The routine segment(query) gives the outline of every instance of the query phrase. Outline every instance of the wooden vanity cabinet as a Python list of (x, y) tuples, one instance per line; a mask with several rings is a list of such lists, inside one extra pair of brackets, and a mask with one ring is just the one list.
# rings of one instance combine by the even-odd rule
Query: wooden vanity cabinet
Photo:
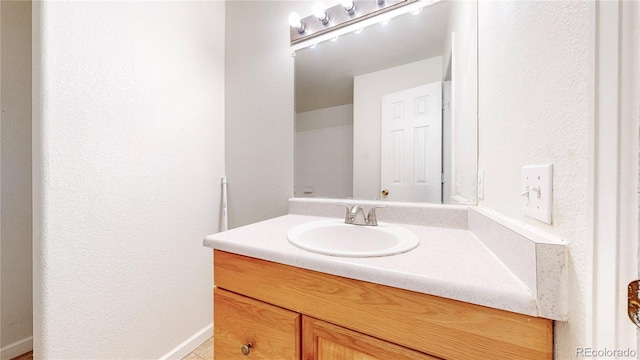
[[(553, 359), (553, 336), (551, 320), (523, 315), (362, 281), (337, 276), (220, 251), (214, 249), (214, 359), (228, 359), (355, 360), (390, 359), (513, 360)], [(242, 355), (241, 347), (249, 342), (253, 343), (248, 356)]]

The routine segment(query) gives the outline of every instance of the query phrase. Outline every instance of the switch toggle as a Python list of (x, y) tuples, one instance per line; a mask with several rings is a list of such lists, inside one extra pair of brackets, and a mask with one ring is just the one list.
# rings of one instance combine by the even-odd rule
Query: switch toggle
[(534, 186), (530, 191), (535, 193), (537, 198), (540, 199), (541, 197), (541, 191), (540, 186)]
[(523, 203), (522, 207), (524, 215), (528, 216), (546, 223), (552, 224), (552, 193), (553, 167), (551, 163), (546, 165), (530, 166), (526, 166), (522, 168), (522, 185), (520, 194), (523, 198)]

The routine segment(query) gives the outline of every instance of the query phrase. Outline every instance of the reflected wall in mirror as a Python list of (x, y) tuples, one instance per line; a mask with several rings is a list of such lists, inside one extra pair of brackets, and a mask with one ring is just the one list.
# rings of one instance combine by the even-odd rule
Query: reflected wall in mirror
[(477, 168), (477, 3), (469, 1), (445, 1), (426, 7), (416, 14), (408, 13), (393, 18), (389, 23), (370, 26), (357, 33), (352, 33), (295, 52), (295, 196), (367, 199), (439, 203), (476, 203)]

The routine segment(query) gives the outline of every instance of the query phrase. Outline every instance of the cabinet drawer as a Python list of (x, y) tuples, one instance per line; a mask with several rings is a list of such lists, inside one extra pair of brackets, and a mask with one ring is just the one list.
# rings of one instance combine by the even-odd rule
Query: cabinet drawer
[[(214, 359), (255, 359), (276, 360), (280, 359), (295, 360), (300, 359), (300, 314), (217, 288), (214, 291)], [(251, 343), (248, 356), (243, 354), (242, 346)]]
[(390, 359), (399, 360), (438, 360), (438, 358), (397, 345), (310, 317), (303, 316), (302, 322), (303, 360), (386, 360)]

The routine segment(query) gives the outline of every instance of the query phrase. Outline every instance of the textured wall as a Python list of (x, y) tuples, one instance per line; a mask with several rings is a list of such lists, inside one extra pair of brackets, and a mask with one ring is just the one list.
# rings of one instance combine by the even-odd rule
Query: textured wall
[[(570, 283), (568, 299), (573, 299), (569, 312), (569, 323), (556, 323), (556, 358), (567, 359), (575, 356), (575, 346), (590, 346), (584, 342), (586, 317), (585, 303), (588, 299), (587, 259), (588, 205), (586, 199), (588, 188), (588, 134), (590, 103), (588, 93), (593, 90), (588, 80), (591, 67), (589, 49), (591, 38), (588, 30), (590, 10), (589, 2), (479, 2), (479, 168), (486, 170), (485, 189), (486, 198), (479, 204), (563, 239), (570, 247), (569, 270)], [(522, 200), (520, 196), (521, 166), (554, 163), (554, 191), (553, 226), (523, 216), (520, 208)]]
[(428, 59), (404, 65), (354, 77), (354, 153), (353, 157), (354, 165), (353, 179), (354, 183), (353, 197), (357, 199), (376, 199), (380, 197), (380, 174), (381, 160), (380, 156), (381, 122), (381, 96), (437, 81), (442, 81), (442, 56)]
[(35, 274), (34, 329), (35, 357), (53, 359), (144, 359), (159, 358), (212, 322), (212, 253), (202, 246), (202, 237), (217, 231), (220, 177), (224, 170), (224, 2), (97, 2), (34, 2), (34, 230)]
[(310, 9), (311, 2), (281, 1), (231, 1), (227, 3), (226, 30), (226, 169), (229, 180), (228, 190), (229, 202), (229, 224), (231, 228), (286, 214), (288, 198), (293, 197), (294, 185), (294, 150), (293, 59), (289, 43), (289, 27), (287, 19), (290, 12), (297, 10), (301, 16), (307, 16)]
[(0, 206), (1, 219), (0, 228), (1, 249), (0, 270), (0, 313), (1, 325), (0, 348), (4, 348), (2, 355), (5, 359), (5, 352), (14, 350), (14, 346), (7, 348), (10, 344), (21, 343), (9, 357), (20, 355), (22, 351), (28, 351), (31, 345), (32, 327), (32, 258), (31, 233), (32, 229), (31, 186), (31, 1), (6, 1), (0, 4), (0, 85), (1, 118), (0, 129), (0, 163), (1, 169), (0, 187), (1, 191)]

